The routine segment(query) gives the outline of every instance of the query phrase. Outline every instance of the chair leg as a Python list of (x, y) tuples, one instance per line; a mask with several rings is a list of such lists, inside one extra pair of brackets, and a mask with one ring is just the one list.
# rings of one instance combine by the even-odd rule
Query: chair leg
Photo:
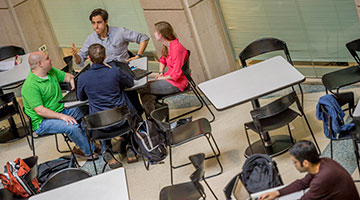
[(197, 98), (200, 103), (200, 106), (194, 109), (189, 111), (177, 116), (170, 119), (168, 120), (170, 121), (174, 120), (189, 114), (199, 110), (202, 109), (202, 108), (204, 104), (198, 97), (196, 93), (195, 93), (193, 89), (192, 90), (193, 92)]
[[(95, 174), (98, 175), (97, 169), (96, 166), (94, 157), (93, 153), (91, 153), (92, 160), (94, 169), (95, 170)], [(88, 143), (90, 151), (91, 152), (93, 152), (92, 148), (91, 147), (91, 143), (89, 137), (88, 138)], [(88, 136), (88, 133), (87, 134)]]
[(251, 154), (254, 154), (250, 141), (248, 133), (248, 129), (244, 124), (244, 128), (245, 130), (246, 136), (248, 143), (249, 149), (250, 147)]
[(64, 138), (65, 142), (67, 145), (69, 149), (69, 153), (70, 151), (73, 158), (74, 158), (75, 164), (77, 168), (80, 167), (80, 166), (75, 155), (71, 149), (71, 147), (68, 141), (66, 139), (65, 141), (65, 136), (66, 135), (62, 134)]
[(359, 150), (357, 142), (355, 138), (352, 138), (354, 151), (356, 159), (358, 170), (360, 175), (360, 165), (359, 161), (360, 157), (359, 154)]
[(200, 98), (199, 100), (203, 102), (212, 116), (212, 120), (209, 120), (210, 123), (214, 121), (215, 120), (215, 116), (213, 112), (212, 112), (210, 108), (207, 104), (206, 102), (202, 97), (200, 93), (196, 88), (196, 85), (193, 89), (194, 92), (198, 98)]
[[(60, 153), (68, 153), (71, 151), (64, 151), (60, 150), (58, 141), (57, 134), (54, 134), (56, 146), (57, 151)], [(66, 137), (64, 137), (65, 142), (66, 141)]]
[[(221, 163), (219, 159), (220, 151), (211, 133), (209, 133), (204, 136), (206, 137), (211, 148), (213, 152), (214, 156), (210, 156), (206, 158), (205, 159), (205, 160), (211, 158), (215, 157), (218, 163), (220, 168), (220, 172), (217, 173), (209, 176), (205, 177), (205, 179), (209, 178), (214, 177), (223, 173), (223, 168)], [(218, 155), (216, 152), (212, 144), (211, 143), (210, 138), (212, 139), (216, 148), (218, 152)]]
[(169, 146), (169, 150), (170, 164), (169, 162), (170, 166), (170, 170), (171, 180), (171, 185), (174, 185), (173, 175), (173, 171), (172, 158), (172, 148), (173, 147)]
[(308, 127), (312, 137), (318, 150), (319, 154), (320, 155), (321, 155), (321, 151), (318, 144), (316, 139), (315, 138), (314, 134), (308, 121), (304, 111), (302, 111), (303, 115), (303, 116)]
[(218, 200), (218, 199), (214, 192), (209, 185), (205, 179), (203, 179), (203, 180), (208, 188), (211, 192), (215, 199)]
[(333, 159), (333, 148), (332, 139), (330, 139), (330, 149), (331, 159)]
[(291, 143), (294, 144), (294, 142), (291, 131), (289, 124), (287, 124), (288, 131), (290, 138)]

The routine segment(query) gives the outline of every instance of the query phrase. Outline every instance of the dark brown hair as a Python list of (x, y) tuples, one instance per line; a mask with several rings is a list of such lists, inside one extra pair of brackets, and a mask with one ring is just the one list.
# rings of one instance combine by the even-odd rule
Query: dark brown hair
[[(162, 37), (169, 41), (175, 40), (176, 38), (176, 36), (172, 27), (169, 22), (161, 21), (156, 23), (155, 24), (155, 30), (162, 35)], [(162, 51), (162, 55), (166, 58), (168, 55), (168, 49), (164, 44)]]
[(93, 10), (90, 15), (89, 18), (90, 21), (92, 21), (92, 18), (96, 16), (100, 15), (104, 21), (105, 22), (107, 22), (108, 18), (108, 14), (106, 10), (100, 8), (96, 8), (98, 9)]
[(97, 44), (92, 44), (88, 49), (88, 54), (90, 58), (90, 60), (94, 63), (103, 63), (103, 62), (105, 58), (105, 49), (101, 44), (95, 43)]

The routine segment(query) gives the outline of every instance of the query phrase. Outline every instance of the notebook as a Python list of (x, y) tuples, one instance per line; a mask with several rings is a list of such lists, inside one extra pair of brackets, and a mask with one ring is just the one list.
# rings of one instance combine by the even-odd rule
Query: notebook
[(75, 85), (75, 89), (68, 92), (59, 102), (60, 103), (64, 103), (69, 102), (78, 101), (76, 89), (77, 82), (79, 75), (86, 71), (90, 68), (90, 64), (87, 65), (87, 66), (82, 69), (79, 73), (75, 75), (74, 79)]

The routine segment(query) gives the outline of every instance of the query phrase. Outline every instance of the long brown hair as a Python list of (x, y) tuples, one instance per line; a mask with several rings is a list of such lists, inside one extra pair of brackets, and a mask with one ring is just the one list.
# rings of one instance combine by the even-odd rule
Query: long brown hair
[[(155, 24), (155, 30), (162, 35), (162, 37), (169, 41), (175, 40), (176, 38), (176, 36), (172, 27), (169, 22), (161, 21), (156, 23)], [(162, 51), (162, 55), (166, 58), (168, 55), (168, 49), (164, 44)]]

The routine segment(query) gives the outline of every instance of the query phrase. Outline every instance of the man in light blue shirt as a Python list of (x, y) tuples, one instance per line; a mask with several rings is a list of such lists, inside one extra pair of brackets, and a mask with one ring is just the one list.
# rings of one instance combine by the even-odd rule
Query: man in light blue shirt
[[(147, 46), (149, 39), (147, 35), (130, 30), (125, 28), (108, 26), (108, 15), (107, 11), (99, 8), (92, 11), (91, 15), (89, 16), (89, 20), (91, 21), (94, 32), (87, 37), (79, 53), (77, 53), (77, 50), (73, 42), (72, 54), (73, 54), (75, 63), (80, 64), (84, 62), (88, 57), (88, 50), (89, 46), (96, 43), (100, 44), (105, 47), (107, 53), (107, 57), (105, 62), (117, 61), (124, 62), (128, 62), (135, 59), (140, 58), (144, 52)], [(139, 44), (139, 49), (134, 57), (130, 58), (127, 51), (129, 42), (135, 42)]]

